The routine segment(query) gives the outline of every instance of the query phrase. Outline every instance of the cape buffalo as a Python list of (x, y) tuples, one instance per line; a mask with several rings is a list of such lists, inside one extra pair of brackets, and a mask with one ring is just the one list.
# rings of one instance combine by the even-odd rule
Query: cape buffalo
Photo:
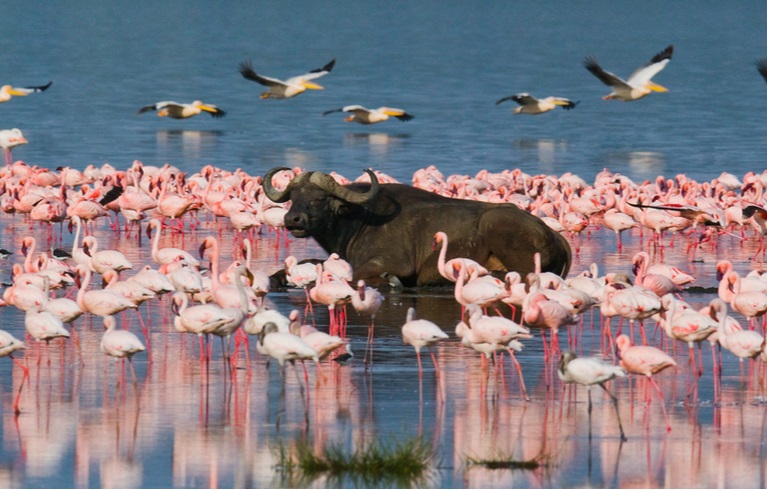
[(517, 270), (523, 277), (534, 270), (534, 252), (540, 252), (542, 269), (565, 277), (571, 264), (571, 251), (567, 241), (538, 218), (521, 210), (512, 204), (499, 204), (448, 198), (404, 184), (380, 184), (372, 171), (366, 170), (372, 183), (338, 184), (331, 176), (318, 171), (302, 173), (295, 177), (283, 191), (273, 187), (272, 177), (284, 167), (270, 169), (264, 177), (263, 189), (267, 197), (276, 202), (293, 201), (285, 218), (285, 226), (296, 237), (312, 237), (329, 253), (337, 253), (354, 267), (354, 280), (363, 279), (374, 286), (386, 282), (382, 279), (394, 275), (405, 286), (428, 286), (450, 284), (438, 272), (437, 264), (438, 254), (431, 245), (436, 231), (444, 231), (449, 236), (448, 257), (464, 257), (474, 259), (496, 275)]

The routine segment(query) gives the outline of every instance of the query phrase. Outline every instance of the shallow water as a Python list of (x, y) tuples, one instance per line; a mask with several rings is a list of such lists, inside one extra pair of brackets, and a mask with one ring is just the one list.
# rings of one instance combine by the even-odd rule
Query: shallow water
[[(680, 365), (655, 376), (665, 395), (673, 431), (666, 433), (657, 398), (648, 407), (643, 400), (649, 385), (636, 378), (613, 380), (607, 385), (618, 396), (620, 415), (629, 441), (620, 443), (616, 418), (608, 398), (595, 389), (591, 425), (588, 418), (586, 389), (563, 388), (552, 362), (545, 363), (539, 334), (518, 355), (531, 401), (522, 398), (518, 375), (507, 359), (498, 374), (483, 375), (479, 355), (459, 345), (452, 332), (461, 310), (447, 290), (389, 292), (376, 320), (374, 364), (367, 373), (362, 362), (367, 322), (350, 311), (348, 335), (357, 355), (349, 366), (323, 362), (320, 380), (311, 365), (306, 388), (300, 368), (287, 367), (283, 395), (276, 362), (268, 370), (250, 342), (250, 364), (240, 355), (234, 380), (226, 372), (219, 343), (213, 345), (212, 362), (200, 367), (196, 339), (182, 337), (172, 329), (168, 297), (150, 304), (152, 363), (143, 352), (134, 358), (138, 385), (119, 380), (119, 366), (99, 352), (100, 321), (80, 318), (75, 324), (81, 339), (84, 365), (80, 365), (73, 342), (52, 342), (48, 348), (30, 345), (22, 359), (29, 362), (31, 377), (22, 390), (21, 415), (15, 417), (11, 407), (23, 373), (6, 359), (0, 366), (0, 393), (2, 416), (2, 484), (13, 487), (148, 487), (359, 486), (354, 480), (300, 479), (280, 471), (278, 451), (305, 442), (317, 451), (334, 443), (350, 451), (372, 441), (403, 442), (419, 435), (434, 446), (436, 453), (425, 480), (414, 484), (436, 487), (764, 487), (765, 367), (760, 363), (750, 380), (741, 377), (737, 360), (725, 352), (722, 404), (714, 405), (709, 346), (703, 349), (705, 369), (692, 398), (686, 398), (690, 381), (686, 345), (666, 346)], [(729, 256), (744, 273), (755, 244), (748, 240), (742, 249), (734, 238), (723, 235), (718, 248), (699, 249), (700, 263), (686, 263), (681, 242), (666, 250), (665, 262), (677, 263), (698, 276), (697, 286), (713, 288), (715, 260)], [(451, 335), (435, 351), (441, 375), (438, 379), (428, 356), (424, 356), (424, 375), (420, 381), (413, 349), (401, 343), (400, 329), (408, 306), (415, 306), (419, 317), (431, 319)], [(578, 273), (595, 260), (603, 271), (628, 271), (626, 264), (644, 243), (638, 234), (626, 238), (623, 254), (614, 253), (615, 243), (603, 228), (586, 239), (572, 269)], [(255, 263), (268, 273), (277, 269), (288, 252), (301, 257), (322, 256), (311, 241), (294, 239), (275, 248), (274, 234), (259, 237)], [(602, 355), (598, 310), (585, 314), (583, 325), (559, 336), (581, 355)], [(96, 231), (102, 247), (117, 247), (137, 265), (150, 262), (148, 247), (136, 248), (135, 237), (119, 241), (105, 225)], [(203, 227), (180, 238), (164, 234), (162, 245), (195, 250), (205, 235), (220, 235), (215, 223), (203, 221)], [(20, 218), (3, 217), (1, 246), (17, 251), (27, 228)], [(485, 459), (537, 460), (542, 466), (533, 470), (490, 470), (469, 461)], [(303, 290), (271, 291), (267, 300), (282, 312), (305, 306)], [(19, 312), (7, 307), (0, 312), (8, 331), (23, 337), (23, 319)], [(119, 316), (120, 322), (139, 335), (141, 330), (134, 312)], [(703, 306), (713, 293), (682, 294), (695, 306)], [(231, 234), (222, 232), (225, 263), (233, 256)], [(327, 323), (327, 313), (318, 308), (316, 322), (322, 329)], [(662, 337), (648, 321), (648, 332), (657, 346)], [(2, 264), (5, 274), (16, 255)], [(64, 232), (64, 245), (71, 245), (71, 236)], [(44, 229), (34, 233), (45, 243)]]
[[(613, 2), (568, 3), (548, 1), (497, 3), (440, 2), (438, 7), (395, 1), (379, 5), (360, 3), (231, 2), (223, 7), (206, 2), (44, 3), (10, 1), (0, 16), (3, 84), (40, 85), (53, 79), (51, 90), (0, 105), (0, 129), (21, 127), (30, 143), (15, 150), (15, 158), (48, 167), (110, 163), (123, 170), (136, 158), (148, 165), (172, 164), (190, 173), (207, 164), (259, 174), (278, 164), (340, 173), (353, 179), (369, 166), (408, 182), (415, 169), (434, 164), (446, 174), (517, 168), (532, 174), (574, 172), (589, 182), (604, 166), (638, 181), (682, 173), (706, 181), (726, 170), (737, 175), (764, 169), (766, 87), (752, 63), (765, 55), (764, 2), (697, 2), (693, 5), (648, 1), (638, 10)], [(448, 291), (390, 293), (377, 321), (374, 368), (367, 374), (361, 363), (366, 321), (350, 313), (349, 334), (358, 356), (350, 366), (325, 365), (327, 380), (319, 384), (312, 368), (302, 397), (303, 378), (288, 367), (283, 398), (276, 366), (267, 372), (254, 350), (249, 373), (242, 358), (233, 383), (225, 373), (218, 343), (209, 367), (201, 373), (194, 340), (181, 340), (169, 325), (168, 299), (151, 305), (153, 363), (143, 354), (134, 359), (139, 386), (118, 382), (117, 369), (97, 349), (102, 326), (79, 319), (85, 365), (80, 367), (72, 342), (27, 352), (33, 377), (24, 385), (19, 418), (10, 409), (22, 375), (7, 359), (0, 363), (0, 487), (239, 487), (296, 485), (276, 469), (276, 450), (306, 441), (318, 449), (335, 442), (351, 449), (373, 440), (405, 440), (420, 434), (438, 449), (426, 485), (436, 487), (765, 487), (765, 368), (743, 384), (737, 361), (725, 354), (722, 405), (714, 406), (709, 353), (704, 350), (705, 373), (698, 382), (698, 400), (687, 403), (687, 349), (676, 346), (677, 369), (659, 375), (674, 429), (666, 435), (657, 401), (644, 405), (645, 384), (636, 379), (612, 381), (629, 441), (621, 445), (609, 399), (596, 393), (590, 439), (585, 389), (563, 389), (550, 365), (545, 367), (538, 335), (519, 355), (531, 401), (521, 399), (517, 375), (506, 360), (503, 377), (490, 374), (485, 390), (478, 356), (460, 346), (451, 333), (461, 314)], [(672, 42), (675, 57), (655, 79), (670, 90), (632, 103), (601, 101), (608, 89), (581, 66), (583, 56), (595, 54), (606, 69), (625, 76)], [(246, 58), (269, 76), (287, 77), (319, 66), (336, 57), (335, 71), (320, 81), (327, 89), (282, 101), (257, 99), (262, 87), (242, 79), (235, 67)], [(664, 256), (698, 277), (698, 286), (713, 288), (715, 261), (728, 257), (740, 273), (751, 269), (755, 244), (724, 235), (717, 249), (700, 249), (701, 262), (690, 263), (680, 242)], [(452, 335), (436, 351), (442, 375), (438, 383), (428, 357), (420, 384), (412, 348), (402, 344), (399, 329), (409, 305)], [(617, 253), (614, 238), (602, 230), (583, 238), (573, 274), (597, 262), (603, 271), (627, 271), (631, 255), (647, 245), (637, 233), (626, 237), (624, 253)], [(417, 116), (407, 124), (394, 121), (369, 127), (345, 124), (340, 113), (321, 117), (323, 111), (353, 103), (401, 107)], [(137, 108), (162, 100), (191, 101), (198, 98), (227, 110), (225, 119), (199, 117), (179, 122), (136, 113)], [(518, 92), (569, 97), (581, 101), (576, 109), (529, 117), (511, 115), (512, 102), (496, 107), (497, 99)], [(292, 240), (287, 250), (271, 237), (260, 238), (255, 265), (271, 273), (289, 252), (301, 258), (325, 255), (310, 241)], [(544, 461), (538, 470), (490, 470), (466, 464), (470, 457)], [(19, 219), (2, 216), (0, 245), (17, 253), (30, 226)], [(104, 225), (96, 232), (105, 247), (118, 247), (138, 265), (150, 261), (148, 250), (117, 239)], [(579, 354), (599, 353), (602, 349), (590, 313), (581, 332), (571, 334)], [(269, 301), (283, 312), (303, 306), (304, 292), (270, 292)], [(18, 311), (0, 310), (4, 327), (21, 337), (24, 325)], [(174, 241), (175, 245), (194, 251), (213, 224)], [(355, 482), (318, 479), (300, 485), (353, 487)], [(700, 307), (713, 297), (713, 292), (682, 295)], [(134, 333), (140, 331), (135, 313), (120, 317)], [(15, 256), (0, 265), (1, 277), (7, 279)], [(44, 242), (45, 229), (33, 233)]]

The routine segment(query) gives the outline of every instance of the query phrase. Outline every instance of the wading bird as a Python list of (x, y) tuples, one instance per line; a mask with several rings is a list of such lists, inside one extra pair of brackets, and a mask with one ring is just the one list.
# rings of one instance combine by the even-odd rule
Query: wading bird
[(615, 408), (622, 442), (626, 440), (619, 414), (617, 398), (603, 384), (616, 377), (626, 377), (626, 371), (621, 367), (608, 364), (596, 358), (578, 358), (573, 351), (563, 351), (558, 364), (558, 376), (564, 383), (576, 383), (587, 387), (588, 394), (589, 438), (591, 438), (591, 413), (592, 409), (591, 392), (591, 386), (597, 384), (609, 395)]

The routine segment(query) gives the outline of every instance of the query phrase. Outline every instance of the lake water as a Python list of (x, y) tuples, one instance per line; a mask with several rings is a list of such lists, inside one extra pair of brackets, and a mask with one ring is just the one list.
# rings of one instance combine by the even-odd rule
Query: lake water
[[(574, 172), (590, 182), (604, 166), (637, 180), (685, 173), (698, 180), (765, 169), (767, 85), (754, 68), (754, 59), (767, 56), (766, 5), (761, 2), (642, 3), (641, 9), (616, 2), (394, 2), (381, 3), (211, 2), (52, 3), (6, 2), (0, 19), (0, 42), (4, 55), (0, 82), (23, 86), (55, 82), (48, 91), (0, 104), (0, 129), (20, 127), (30, 143), (15, 150), (14, 157), (47, 167), (111, 164), (123, 170), (136, 158), (149, 166), (170, 163), (190, 173), (207, 164), (259, 174), (278, 164), (355, 176), (369, 166), (408, 182), (416, 169), (434, 164), (446, 174), (518, 168), (532, 174)], [(722, 405), (713, 405), (709, 353), (697, 401), (685, 405), (688, 377), (686, 350), (678, 346), (678, 370), (660, 375), (674, 430), (666, 435), (657, 401), (643, 406), (644, 384), (638, 380), (613, 382), (629, 441), (621, 445), (609, 399), (595, 395), (593, 439), (589, 438), (585, 389), (563, 390), (549, 366), (544, 368), (540, 340), (530, 341), (519, 356), (532, 402), (521, 399), (516, 373), (506, 365), (503, 381), (488, 380), (487, 393), (480, 393), (479, 357), (460, 346), (454, 337), (436, 350), (444, 375), (437, 380), (426, 356), (423, 383), (419, 385), (412, 348), (402, 345), (399, 330), (409, 305), (451, 333), (461, 314), (448, 292), (389, 294), (376, 329), (376, 364), (370, 376), (358, 360), (346, 367), (326, 366), (327, 381), (317, 385), (313, 370), (304, 397), (292, 368), (287, 369), (285, 397), (274, 365), (269, 372), (254, 358), (248, 377), (243, 359), (234, 382), (225, 376), (218, 349), (208, 371), (201, 371), (190, 339), (184, 348), (169, 324), (168, 302), (152, 304), (153, 363), (137, 356), (138, 388), (116, 384), (115, 368), (97, 349), (102, 326), (78, 320), (86, 366), (79, 367), (73, 345), (28, 351), (32, 375), (22, 394), (22, 414), (15, 418), (10, 406), (22, 372), (1, 361), (0, 487), (259, 487), (297, 484), (280, 477), (275, 451), (305, 441), (318, 450), (330, 443), (352, 449), (373, 440), (404, 440), (420, 434), (438, 448), (428, 487), (765, 487), (765, 372), (761, 367), (750, 382), (742, 382), (737, 361), (726, 356)], [(655, 80), (670, 90), (632, 103), (600, 100), (610, 90), (582, 67), (583, 57), (595, 54), (605, 69), (626, 76), (670, 43), (675, 45), (674, 58)], [(236, 65), (247, 58), (265, 75), (283, 78), (320, 67), (335, 57), (334, 71), (318, 81), (326, 88), (286, 100), (259, 100), (263, 87), (240, 77)], [(681, 246), (667, 252), (666, 261), (685, 265), (707, 289), (715, 285), (712, 263), (728, 257), (745, 271), (757, 244), (722, 238), (723, 247), (701, 250), (702, 263), (689, 264)], [(586, 241), (571, 270), (578, 273), (595, 260), (604, 271), (625, 271), (631, 256), (645, 245), (638, 235), (627, 237), (623, 254), (603, 229)], [(198, 98), (227, 110), (223, 119), (202, 116), (180, 121), (135, 114), (138, 108), (162, 100), (190, 101)], [(512, 115), (513, 101), (495, 107), (496, 99), (519, 92), (579, 99), (578, 108), (530, 117)], [(402, 107), (416, 118), (367, 127), (345, 123), (341, 115), (321, 112), (349, 104)], [(262, 237), (256, 263), (266, 271), (276, 270), (287, 253), (307, 258), (321, 253), (311, 242), (293, 240), (289, 249), (274, 249), (274, 238)], [(549, 463), (535, 471), (490, 470), (467, 465), (467, 458), (532, 459), (543, 455)], [(0, 246), (17, 252), (30, 227), (19, 218), (1, 217)], [(114, 237), (104, 224), (97, 232), (106, 247), (118, 247), (138, 264), (149, 263), (148, 249)], [(272, 303), (283, 311), (303, 306), (303, 291), (270, 293)], [(587, 317), (577, 345), (584, 355), (599, 350), (599, 338)], [(217, 228), (210, 223), (174, 245), (193, 250)], [(352, 316), (349, 334), (360, 358), (365, 336), (364, 320)], [(22, 316), (9, 309), (0, 311), (6, 329), (22, 336)], [(352, 481), (300, 481), (309, 486), (355, 486)], [(699, 307), (714, 295), (701, 293), (684, 295)], [(124, 317), (133, 332), (139, 329), (133, 314)], [(0, 271), (7, 279), (11, 260)]]

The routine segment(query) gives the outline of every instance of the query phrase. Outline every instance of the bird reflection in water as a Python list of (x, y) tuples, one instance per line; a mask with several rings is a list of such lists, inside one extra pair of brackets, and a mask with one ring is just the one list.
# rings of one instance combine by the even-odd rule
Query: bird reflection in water
[[(565, 140), (543, 139), (519, 139), (512, 142), (513, 149), (527, 154), (535, 152), (535, 160), (539, 166), (539, 172), (552, 172), (559, 157), (567, 151), (567, 143)], [(529, 158), (522, 158), (523, 162), (529, 160)]]
[(365, 145), (369, 146), (371, 154), (378, 157), (384, 157), (388, 155), (389, 150), (393, 147), (401, 144), (411, 136), (406, 133), (395, 134), (381, 133), (353, 133), (352, 132), (344, 134), (344, 147), (349, 148), (361, 145)]
[(207, 150), (215, 145), (220, 137), (224, 134), (224, 131), (216, 130), (158, 130), (156, 134), (156, 140), (158, 149), (169, 154), (177, 155), (180, 153), (186, 158), (200, 158)]

